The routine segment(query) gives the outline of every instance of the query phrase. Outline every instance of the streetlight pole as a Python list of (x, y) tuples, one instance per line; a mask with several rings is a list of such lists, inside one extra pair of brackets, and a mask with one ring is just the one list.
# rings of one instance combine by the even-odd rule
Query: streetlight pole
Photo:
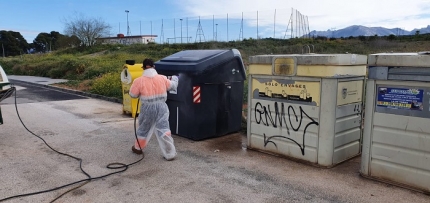
[(130, 35), (129, 28), (128, 13), (130, 12), (127, 10), (124, 11), (127, 13), (127, 36), (129, 36)]
[(217, 28), (218, 24), (216, 24), (216, 28), (215, 37), (215, 41), (217, 41)]
[(180, 19), (181, 25), (181, 45), (182, 43), (182, 20), (184, 19)]

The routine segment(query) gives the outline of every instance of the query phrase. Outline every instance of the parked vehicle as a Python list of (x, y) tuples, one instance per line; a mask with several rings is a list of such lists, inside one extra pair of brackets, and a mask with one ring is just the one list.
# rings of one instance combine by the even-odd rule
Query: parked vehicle
[(11, 89), (10, 83), (8, 79), (6, 74), (1, 66), (0, 67), (0, 102), (4, 99), (6, 99), (2, 97), (6, 94), (7, 91)]
[[(8, 79), (6, 74), (1, 66), (0, 67), (0, 102), (8, 97), (12, 94), (13, 90), (10, 85), (10, 83)], [(0, 125), (4, 123), (3, 122), (1, 111), (1, 105), (0, 107)]]

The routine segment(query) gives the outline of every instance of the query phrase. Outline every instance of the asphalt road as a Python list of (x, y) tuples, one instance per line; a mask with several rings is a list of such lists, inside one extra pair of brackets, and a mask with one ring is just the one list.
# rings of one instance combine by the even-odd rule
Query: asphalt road
[[(358, 157), (330, 169), (322, 169), (274, 156), (246, 149), (246, 136), (239, 133), (197, 142), (174, 135), (178, 156), (174, 161), (165, 161), (162, 157), (157, 141), (154, 137), (145, 151), (145, 158), (124, 172), (91, 182), (63, 196), (56, 202), (249, 202), (410, 202), (430, 202), (430, 196), (364, 178), (359, 175), (360, 158)], [(141, 157), (130, 152), (134, 141), (133, 120), (129, 115), (123, 115), (121, 104), (64, 93), (52, 90), (36, 88), (22, 84), (17, 89), (17, 99), (19, 113), (27, 128), (44, 139), (55, 149), (83, 159), (82, 168), (94, 177), (113, 172), (105, 167), (112, 162), (132, 163)], [(15, 109), (14, 98), (8, 98), (1, 103), (4, 122), (0, 127), (0, 199), (21, 194), (31, 193), (56, 187), (86, 178), (79, 170), (79, 164), (76, 160), (57, 154), (47, 147), (42, 141), (25, 130), (18, 118)], [(68, 187), (57, 191), (25, 197), (16, 198), (5, 202), (49, 202), (73, 187)]]
[[(63, 92), (45, 88), (34, 86), (29, 84), (14, 80), (12, 84), (16, 85), (17, 90), (16, 94), (17, 102), (18, 104), (29, 103), (43, 102), (54, 101), (71, 100), (80, 99), (86, 99), (87, 97), (82, 96)], [(15, 104), (15, 94), (9, 98), (0, 104)]]

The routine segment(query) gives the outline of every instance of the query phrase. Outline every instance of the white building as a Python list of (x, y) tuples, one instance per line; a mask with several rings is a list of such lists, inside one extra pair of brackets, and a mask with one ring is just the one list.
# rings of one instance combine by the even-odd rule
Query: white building
[(142, 35), (128, 36), (124, 36), (123, 34), (119, 34), (115, 37), (107, 37), (97, 38), (97, 41), (103, 44), (122, 44), (126, 45), (133, 44), (147, 44), (151, 42), (155, 42), (157, 35)]

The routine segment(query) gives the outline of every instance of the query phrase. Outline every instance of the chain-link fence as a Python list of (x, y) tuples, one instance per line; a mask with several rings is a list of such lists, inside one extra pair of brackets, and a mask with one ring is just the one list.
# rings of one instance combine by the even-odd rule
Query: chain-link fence
[(170, 19), (156, 19), (148, 21), (136, 21), (131, 19), (127, 22), (122, 21), (111, 25), (114, 29), (114, 36), (119, 33), (127, 34), (127, 25), (129, 25), (130, 36), (141, 35), (157, 35), (156, 43), (188, 43), (214, 41), (231, 41), (247, 39), (274, 38), (283, 39), (301, 37), (309, 37), (309, 24), (308, 17), (302, 14), (294, 8), (290, 9), (278, 9), (270, 11), (257, 11), (251, 12), (229, 13), (222, 15), (201, 16), (193, 17), (181, 17)]

